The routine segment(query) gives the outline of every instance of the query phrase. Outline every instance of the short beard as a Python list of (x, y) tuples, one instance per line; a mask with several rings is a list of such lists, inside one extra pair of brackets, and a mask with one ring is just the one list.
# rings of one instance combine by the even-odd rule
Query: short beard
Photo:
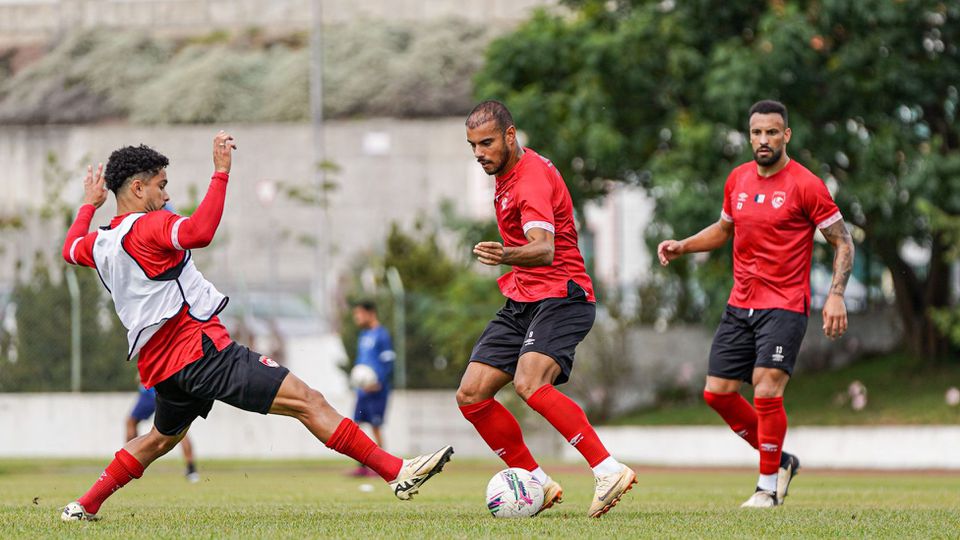
[(500, 157), (500, 161), (499, 165), (495, 171), (489, 174), (492, 176), (499, 176), (503, 173), (505, 168), (507, 164), (510, 160), (512, 149), (504, 144), (504, 150)]
[(782, 148), (775, 150), (771, 149), (773, 148), (765, 147), (771, 150), (771, 156), (764, 158), (758, 157), (758, 151), (754, 151), (754, 158), (757, 164), (761, 166), (766, 167), (776, 164), (781, 158), (783, 154), (783, 150)]

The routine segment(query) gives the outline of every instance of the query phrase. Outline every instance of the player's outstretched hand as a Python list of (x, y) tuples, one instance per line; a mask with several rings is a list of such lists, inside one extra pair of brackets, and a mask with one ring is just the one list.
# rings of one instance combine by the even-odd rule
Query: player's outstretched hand
[(680, 257), (682, 254), (682, 245), (680, 241), (672, 240), (665, 240), (658, 245), (657, 253), (661, 265), (666, 266), (673, 260)]
[(473, 252), (476, 256), (479, 262), (487, 265), (494, 266), (500, 265), (502, 262), (504, 251), (504, 246), (498, 242), (486, 241), (488, 242), (481, 242), (475, 245)]
[(215, 136), (213, 150), (213, 159), (216, 172), (230, 173), (232, 158), (232, 151), (237, 149), (233, 137), (221, 129)]
[(831, 339), (835, 339), (841, 337), (847, 329), (848, 325), (847, 313), (843, 297), (837, 294), (829, 294), (825, 302), (822, 313), (823, 317), (823, 330), (826, 336)]
[(96, 208), (102, 207), (107, 197), (106, 187), (105, 189), (104, 167), (103, 163), (99, 163), (95, 174), (92, 165), (88, 165), (87, 173), (84, 179), (84, 191), (83, 204), (91, 204)]

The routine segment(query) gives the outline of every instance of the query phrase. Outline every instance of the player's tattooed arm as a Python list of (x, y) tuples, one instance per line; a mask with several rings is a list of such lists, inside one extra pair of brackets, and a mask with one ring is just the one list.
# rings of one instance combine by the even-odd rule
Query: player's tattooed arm
[(834, 248), (835, 252), (833, 268), (833, 277), (829, 293), (837, 295), (842, 297), (844, 293), (852, 271), (855, 250), (852, 238), (842, 219), (820, 230), (824, 237)]

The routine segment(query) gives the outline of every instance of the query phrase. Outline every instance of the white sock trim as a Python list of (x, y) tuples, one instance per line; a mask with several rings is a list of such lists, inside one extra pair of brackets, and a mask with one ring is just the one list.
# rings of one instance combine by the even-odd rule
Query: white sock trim
[(611, 456), (609, 456), (592, 469), (595, 476), (603, 476), (611, 474), (615, 474), (621, 472), (624, 466)]
[(760, 473), (757, 485), (761, 490), (768, 491), (776, 491), (777, 485), (778, 474), (775, 473), (767, 475), (761, 474)]
[(537, 467), (535, 470), (530, 471), (536, 481), (537, 480), (541, 485), (545, 485), (548, 481), (549, 477), (541, 467)]

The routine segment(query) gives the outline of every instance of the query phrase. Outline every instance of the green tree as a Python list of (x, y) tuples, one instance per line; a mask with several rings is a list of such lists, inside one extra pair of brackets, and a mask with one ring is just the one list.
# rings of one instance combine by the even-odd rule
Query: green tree
[[(576, 202), (603, 195), (611, 180), (643, 185), (657, 201), (654, 223), (648, 231), (649, 241), (690, 234), (718, 218), (724, 177), (735, 164), (750, 159), (745, 116), (750, 103), (766, 98), (781, 99), (792, 110), (790, 154), (833, 186), (846, 219), (862, 231), (861, 255), (876, 256), (891, 272), (909, 349), (919, 358), (945, 357), (950, 344), (931, 316), (951, 308), (948, 277), (950, 240), (943, 230), (935, 228), (919, 203), (926, 201), (948, 216), (960, 216), (960, 132), (956, 119), (960, 96), (960, 3), (928, 0), (885, 1), (785, 0), (765, 3), (711, 0), (688, 1), (567, 0), (573, 14), (553, 15), (542, 12), (489, 47), (486, 65), (477, 78), (477, 97), (505, 99), (533, 145), (552, 158), (569, 183)], [(672, 270), (680, 275), (680, 301), (694, 306), (721, 306), (729, 281), (729, 257), (720, 253), (699, 267), (689, 260)], [(920, 269), (907, 263), (900, 248), (909, 241), (929, 249), (930, 262)], [(698, 303), (690, 275), (704, 287)], [(696, 317), (700, 311), (679, 309)]]
[[(503, 301), (493, 278), (473, 271), (469, 253), (466, 240), (489, 228), (487, 224), (454, 217), (447, 206), (447, 228), (454, 228), (456, 239), (444, 238), (432, 227), (420, 221), (410, 231), (405, 231), (396, 224), (392, 226), (385, 243), (383, 257), (369, 257), (358, 264), (360, 268), (396, 268), (403, 282), (405, 291), (407, 383), (409, 388), (452, 388), (457, 386), (477, 337)], [(379, 272), (377, 290), (373, 295), (377, 302), (381, 322), (393, 332), (395, 346), (397, 326), (393, 316), (394, 309), (393, 300), (388, 293)], [(344, 314), (343, 342), (349, 357), (355, 357), (357, 332), (349, 320), (349, 314)], [(351, 295), (355, 297), (365, 296), (358, 280)]]

